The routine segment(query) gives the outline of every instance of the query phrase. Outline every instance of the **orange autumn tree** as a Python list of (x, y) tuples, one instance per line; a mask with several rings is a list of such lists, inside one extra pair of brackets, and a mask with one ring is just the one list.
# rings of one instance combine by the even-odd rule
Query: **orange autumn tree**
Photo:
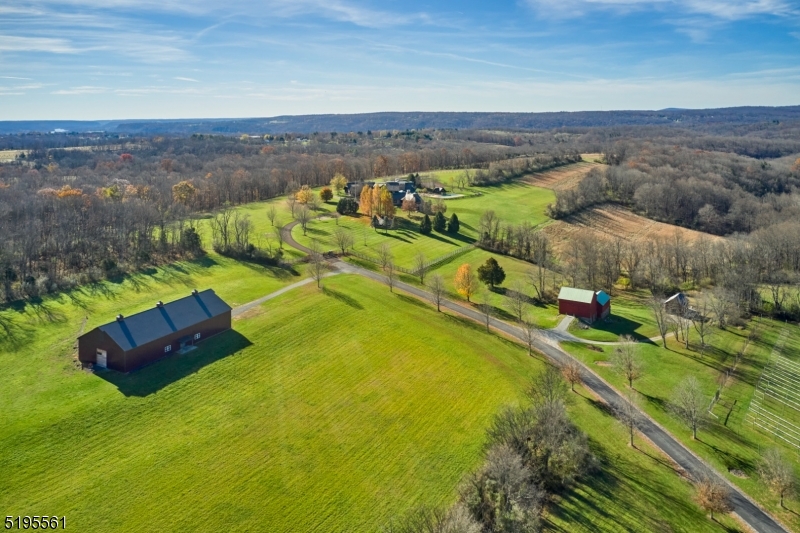
[(478, 288), (478, 280), (476, 274), (472, 271), (471, 266), (467, 263), (460, 265), (457, 271), (454, 282), (455, 286), (457, 292), (466, 298), (469, 303), (470, 297), (474, 295)]
[(364, 186), (361, 191), (360, 196), (359, 204), (359, 208), (362, 213), (366, 215), (371, 216), (372, 210), (372, 192), (369, 186)]

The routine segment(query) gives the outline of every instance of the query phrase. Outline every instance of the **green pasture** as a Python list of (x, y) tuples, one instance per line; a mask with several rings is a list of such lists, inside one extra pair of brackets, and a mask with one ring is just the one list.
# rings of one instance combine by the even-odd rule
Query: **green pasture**
[[(109, 370), (95, 375), (70, 369), (63, 353), (69, 346), (26, 352), (24, 363), (12, 360), (23, 354), (4, 354), (0, 368), (12, 377), (3, 394), (15, 404), (0, 432), (0, 467), (4, 473), (0, 491), (0, 507), (13, 514), (66, 514), (77, 531), (255, 531), (376, 531), (391, 518), (418, 505), (448, 505), (462, 476), (480, 464), (486, 424), (502, 404), (516, 404), (533, 373), (542, 366), (517, 344), (482, 333), (479, 326), (433, 311), (429, 306), (353, 275), (326, 279), (324, 293), (311, 284), (266, 303), (235, 323), (235, 330), (205, 341), (195, 351), (171, 357), (127, 376)], [(47, 388), (47, 395), (32, 393), (30, 388)], [(60, 327), (48, 324), (41, 329), (58, 331)]]
[[(642, 342), (639, 347), (644, 367), (644, 376), (633, 384), (643, 409), (676, 436), (688, 447), (712, 465), (792, 528), (800, 529), (800, 515), (795, 514), (798, 510), (798, 500), (789, 501), (787, 505), (791, 510), (780, 510), (776, 500), (757, 479), (756, 468), (763, 449), (776, 446), (784, 449), (788, 457), (800, 463), (797, 451), (784, 446), (782, 441), (758, 430), (746, 422), (745, 418), (755, 386), (777, 338), (785, 327), (789, 332), (783, 353), (797, 360), (800, 352), (800, 329), (770, 320), (760, 320), (762, 327), (761, 339), (750, 344), (740, 362), (736, 372), (722, 391), (719, 402), (715, 405), (707, 428), (699, 431), (697, 440), (692, 440), (690, 431), (669, 413), (669, 402), (673, 391), (680, 381), (689, 376), (694, 376), (700, 381), (710, 404), (721, 373), (733, 363), (736, 355), (741, 349), (748, 331), (731, 328), (725, 331), (714, 328), (714, 334), (706, 343), (710, 345), (701, 356), (698, 345), (699, 340), (694, 330), (690, 335), (690, 350), (685, 350), (684, 344), (668, 337), (668, 349), (661, 348), (661, 343)], [(563, 347), (579, 358), (619, 390), (627, 388), (625, 380), (610, 367), (597, 364), (611, 359), (613, 347), (603, 346), (592, 349), (581, 343), (562, 343)], [(748, 476), (745, 480), (728, 473), (732, 469), (743, 471)]]
[(331, 217), (323, 217), (308, 223), (307, 234), (303, 235), (302, 229), (299, 224), (292, 229), (292, 236), (302, 245), (309, 246), (313, 240), (319, 241), (323, 249), (339, 251), (334, 236), (336, 229), (340, 228), (351, 233), (354, 243), (353, 250), (377, 258), (379, 249), (384, 245), (389, 245), (395, 264), (402, 267), (412, 269), (416, 255), (422, 252), (428, 261), (457, 249), (469, 245), (473, 240), (462, 233), (456, 234), (432, 232), (428, 235), (421, 234), (418, 230), (419, 215), (410, 220), (405, 215), (397, 217), (397, 229), (386, 232), (373, 229), (370, 224), (370, 218), (366, 216), (350, 217), (340, 217), (338, 222)]
[[(454, 289), (454, 280), (458, 268), (465, 263), (469, 264), (477, 276), (477, 268), (484, 264), (489, 257), (494, 257), (505, 271), (506, 277), (504, 282), (491, 293), (491, 303), (494, 308), (494, 315), (499, 318), (511, 321), (517, 320), (509, 310), (510, 299), (507, 292), (515, 281), (519, 280), (525, 283), (524, 293), (529, 299), (531, 303), (528, 308), (529, 312), (539, 328), (554, 328), (558, 322), (558, 306), (554, 304), (533, 304), (535, 291), (527, 282), (527, 272), (536, 268), (535, 265), (510, 257), (492, 253), (481, 249), (476, 248), (438, 266), (427, 275), (438, 273), (444, 278), (448, 291), (448, 297), (455, 300), (464, 300)], [(473, 304), (481, 300), (477, 295), (472, 298)], [(481, 290), (485, 287), (481, 282)]]
[(577, 319), (570, 325), (569, 332), (578, 337), (588, 340), (613, 342), (618, 340), (620, 335), (630, 335), (639, 342), (660, 335), (651, 311), (647, 306), (648, 291), (618, 291), (612, 295), (611, 304), (611, 313), (608, 320), (598, 320), (584, 329)]
[(503, 223), (517, 225), (527, 221), (534, 226), (542, 224), (550, 220), (546, 214), (546, 207), (555, 201), (555, 196), (553, 190), (532, 186), (521, 182), (516, 181), (504, 184), (484, 187), (473, 187), (470, 189), (482, 195), (445, 200), (448, 208), (447, 215), (453, 212), (457, 213), (462, 225), (466, 222), (468, 231), (477, 232), (479, 219), (485, 211), (492, 210)]
[(115, 281), (103, 281), (54, 296), (0, 307), (0, 370), (4, 377), (4, 386), (0, 388), (3, 422), (0, 435), (6, 435), (31, 427), (45, 427), (69, 414), (88, 407), (95, 402), (100, 383), (94, 379), (84, 379), (82, 373), (74, 368), (72, 358), (75, 339), (80, 333), (112, 320), (119, 313), (129, 315), (153, 306), (159, 300), (168, 301), (188, 295), (195, 288), (201, 289), (212, 288), (233, 307), (251, 301), (301, 279), (302, 264), (293, 271), (238, 262), (212, 253), (196, 260), (178, 262), (161, 267), (148, 269)]

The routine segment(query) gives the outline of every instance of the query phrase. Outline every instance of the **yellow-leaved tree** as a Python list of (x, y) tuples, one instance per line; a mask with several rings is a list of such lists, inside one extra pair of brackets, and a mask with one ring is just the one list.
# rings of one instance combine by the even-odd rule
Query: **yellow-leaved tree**
[(308, 185), (303, 185), (300, 190), (296, 194), (296, 198), (299, 203), (305, 205), (313, 202), (314, 193)]
[(173, 198), (174, 202), (189, 205), (192, 201), (196, 193), (196, 189), (190, 181), (183, 180), (172, 187)]
[(467, 263), (460, 265), (457, 271), (454, 282), (455, 286), (457, 292), (466, 298), (469, 303), (471, 297), (475, 294), (478, 288), (478, 280), (476, 274), (472, 271), (471, 266)]
[(336, 173), (331, 180), (330, 185), (332, 189), (336, 192), (337, 196), (342, 196), (343, 190), (347, 184), (347, 180), (345, 176), (340, 173)]
[(372, 192), (369, 186), (364, 186), (360, 194), (359, 209), (362, 213), (366, 215), (371, 216), (372, 208)]
[(377, 215), (382, 217), (381, 206), (381, 196), (382, 188), (376, 185), (372, 187), (371, 208), (370, 216)]
[(379, 212), (381, 216), (390, 218), (394, 217), (395, 211), (395, 207), (393, 203), (393, 198), (391, 192), (385, 187), (381, 189), (380, 200), (380, 205)]

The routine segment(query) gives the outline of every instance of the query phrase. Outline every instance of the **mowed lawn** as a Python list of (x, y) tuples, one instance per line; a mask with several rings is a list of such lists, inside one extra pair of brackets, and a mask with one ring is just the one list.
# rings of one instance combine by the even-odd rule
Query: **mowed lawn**
[[(78, 531), (376, 531), (390, 519), (420, 504), (449, 504), (463, 475), (480, 464), (486, 424), (502, 405), (516, 403), (540, 363), (528, 356), (522, 347), (482, 332), (480, 327), (436, 312), (427, 305), (401, 295), (391, 295), (385, 287), (352, 275), (327, 279), (325, 293), (310, 284), (271, 301), (235, 322), (235, 330), (205, 341), (197, 350), (170, 358), (127, 376), (110, 371), (95, 375), (73, 370), (54, 354), (14, 354), (3, 354), (2, 369), (18, 374), (5, 389), (4, 400), (13, 399), (15, 409), (2, 411), (5, 419), (0, 435), (1, 507), (9, 514), (64, 514)], [(46, 397), (30, 392), (41, 387), (48, 389)]]
[(120, 313), (127, 315), (152, 307), (159, 300), (167, 302), (190, 294), (192, 289), (213, 289), (232, 306), (246, 303), (302, 279), (303, 265), (299, 265), (292, 271), (242, 263), (212, 253), (192, 261), (182, 261), (156, 268), (150, 268), (119, 280), (99, 282), (54, 296), (45, 296), (39, 300), (0, 307), (0, 370), (3, 376), (3, 385), (0, 389), (0, 419), (0, 436), (8, 435), (17, 430), (40, 426), (46, 427), (52, 422), (105, 401), (106, 396), (98, 380), (88, 378), (73, 365), (73, 347), (79, 333), (111, 321)]
[(493, 210), (497, 216), (503, 223), (516, 225), (527, 222), (535, 226), (550, 221), (546, 214), (547, 205), (555, 202), (555, 195), (552, 190), (529, 185), (519, 181), (513, 181), (502, 185), (482, 187), (471, 187), (475, 191), (480, 192), (482, 196), (477, 196), (447, 200), (448, 216), (453, 212), (457, 213), (459, 218), (467, 227), (467, 231), (477, 232), (479, 219), (486, 210)]

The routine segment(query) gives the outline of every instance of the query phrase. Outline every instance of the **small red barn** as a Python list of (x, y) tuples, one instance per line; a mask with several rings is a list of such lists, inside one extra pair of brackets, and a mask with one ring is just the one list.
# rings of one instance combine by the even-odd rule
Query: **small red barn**
[(610, 313), (610, 296), (602, 290), (596, 292), (589, 290), (566, 287), (562, 287), (558, 296), (559, 308), (559, 313), (573, 316), (584, 319), (589, 322), (604, 318)]

